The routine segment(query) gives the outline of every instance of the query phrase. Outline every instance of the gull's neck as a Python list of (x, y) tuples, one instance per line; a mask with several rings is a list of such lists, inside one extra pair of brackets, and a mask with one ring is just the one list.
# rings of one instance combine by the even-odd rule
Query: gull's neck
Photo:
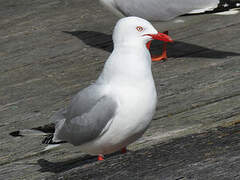
[(149, 51), (144, 43), (135, 44), (128, 43), (127, 45), (125, 44), (116, 44), (114, 45), (114, 49), (112, 53), (106, 62), (102, 73), (99, 78), (99, 81), (106, 82), (113, 81), (117, 82), (122, 81), (120, 82), (126, 81), (128, 84), (128, 82), (137, 81), (142, 81), (146, 79), (152, 79), (151, 64), (151, 57)]

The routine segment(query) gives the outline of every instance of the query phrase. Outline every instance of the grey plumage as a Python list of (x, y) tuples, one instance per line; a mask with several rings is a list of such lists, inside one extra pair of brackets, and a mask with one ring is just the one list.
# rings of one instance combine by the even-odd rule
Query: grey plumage
[(99, 1), (115, 14), (119, 16), (136, 16), (155, 21), (169, 21), (179, 16), (191, 14), (195, 14), (212, 13), (227, 11), (231, 9), (240, 7), (240, 0), (101, 0)]
[(93, 139), (100, 135), (104, 128), (114, 115), (117, 107), (115, 100), (111, 97), (103, 95), (99, 89), (101, 87), (95, 84), (88, 87), (81, 91), (75, 96), (70, 104), (66, 109), (67, 110), (62, 109), (55, 114), (52, 120), (56, 123), (55, 130), (53, 141), (59, 141), (57, 140), (65, 141), (69, 142), (74, 145), (80, 145)]
[(111, 0), (101, 0), (104, 4), (111, 2), (112, 5), (125, 16), (132, 16), (132, 15), (140, 17), (151, 20), (162, 21), (167, 21), (172, 19), (178, 16), (192, 12), (202, 12), (207, 10), (214, 9), (218, 6), (220, 0), (164, 0)]
[(108, 122), (110, 122), (114, 115), (117, 108), (117, 104), (113, 98), (106, 95), (101, 91), (103, 85), (95, 83), (80, 91), (75, 95), (67, 108), (63, 108), (56, 112), (50, 119), (51, 123), (46, 125), (37, 127), (30, 129), (26, 129), (18, 131), (11, 132), (10, 135), (14, 136), (39, 135), (44, 135), (45, 137), (41, 143), (48, 144), (57, 144), (61, 143), (68, 142), (74, 145), (80, 145), (91, 140), (96, 138), (102, 133)]

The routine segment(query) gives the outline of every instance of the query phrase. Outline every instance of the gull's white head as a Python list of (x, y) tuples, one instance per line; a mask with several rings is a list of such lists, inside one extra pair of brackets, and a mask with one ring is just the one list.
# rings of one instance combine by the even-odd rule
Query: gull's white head
[(172, 42), (172, 39), (168, 36), (162, 33), (160, 33), (153, 27), (151, 23), (144, 19), (137, 17), (126, 17), (119, 20), (116, 25), (113, 32), (113, 39), (114, 45), (118, 44), (119, 45), (124, 44), (122, 45), (127, 45), (145, 44), (154, 39), (155, 39), (167, 42)]

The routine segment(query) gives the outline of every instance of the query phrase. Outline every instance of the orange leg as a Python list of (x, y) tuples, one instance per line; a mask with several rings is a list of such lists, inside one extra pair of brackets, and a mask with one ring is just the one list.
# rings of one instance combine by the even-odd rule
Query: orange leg
[(126, 147), (125, 147), (121, 149), (121, 151), (123, 154), (127, 152), (127, 151)]
[(104, 159), (103, 155), (98, 155), (98, 161), (100, 161), (104, 160)]

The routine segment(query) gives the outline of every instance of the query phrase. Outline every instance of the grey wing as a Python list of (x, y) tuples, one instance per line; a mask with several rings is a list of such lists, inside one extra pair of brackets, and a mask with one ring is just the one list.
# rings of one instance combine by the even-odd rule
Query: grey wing
[(82, 114), (87, 112), (91, 110), (91, 109), (99, 100), (101, 98), (104, 96), (102, 89), (104, 89), (104, 86), (96, 84), (93, 84), (80, 91), (76, 94), (67, 108), (65, 114), (66, 119), (72, 119), (78, 116), (81, 116)]
[(75, 95), (70, 103), (67, 108), (63, 108), (56, 112), (50, 119), (50, 121), (56, 124), (57, 123), (60, 121), (66, 120), (67, 119), (71, 119), (84, 113), (89, 111), (97, 102), (103, 95), (101, 92), (101, 86), (99, 85), (93, 84), (80, 91)]
[(144, 18), (149, 20), (162, 21), (167, 21), (172, 19), (178, 16), (185, 14), (197, 12), (198, 13), (213, 9), (217, 7), (219, 3), (220, 0), (114, 0), (116, 9), (126, 16), (136, 16)]
[(59, 110), (50, 118), (50, 122), (54, 123), (55, 124), (60, 121), (65, 119), (66, 109), (67, 108), (63, 108)]
[(107, 124), (107, 123), (111, 121), (115, 115), (116, 109), (117, 109), (117, 105), (116, 101), (112, 98), (107, 96), (103, 96), (97, 101), (95, 105), (93, 105), (89, 112), (84, 113), (71, 119), (67, 119), (61, 123), (62, 124), (56, 126), (56, 130), (54, 136), (54, 140), (59, 140), (66, 141), (74, 145), (80, 145), (87, 142), (92, 140), (99, 136)]

